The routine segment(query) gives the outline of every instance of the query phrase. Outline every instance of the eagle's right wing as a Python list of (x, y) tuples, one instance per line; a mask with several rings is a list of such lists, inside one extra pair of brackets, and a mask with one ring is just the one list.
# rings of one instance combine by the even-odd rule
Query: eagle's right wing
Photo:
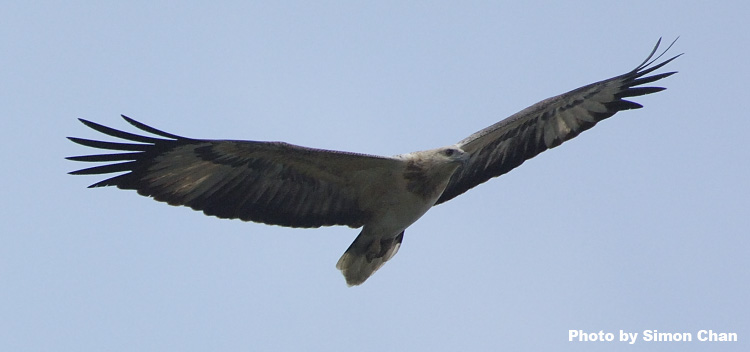
[(623, 98), (645, 95), (661, 91), (666, 88), (656, 87), (638, 87), (667, 77), (677, 72), (670, 72), (645, 76), (676, 59), (679, 55), (652, 66), (672, 45), (652, 60), (660, 44), (661, 38), (649, 56), (633, 70), (625, 74), (582, 87), (561, 95), (544, 100), (476, 133), (456, 144), (470, 155), (468, 162), (454, 174), (437, 203), (445, 202), (490, 179), (508, 172), (525, 161), (572, 138), (619, 111), (641, 108), (641, 105)]

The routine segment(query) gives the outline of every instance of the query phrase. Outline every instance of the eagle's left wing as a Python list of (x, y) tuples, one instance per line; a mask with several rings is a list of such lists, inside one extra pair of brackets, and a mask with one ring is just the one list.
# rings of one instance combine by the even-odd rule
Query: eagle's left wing
[(221, 218), (234, 218), (291, 227), (315, 227), (335, 225), (362, 226), (371, 218), (374, 205), (369, 203), (374, 194), (382, 193), (381, 181), (401, 167), (403, 161), (393, 158), (302, 147), (280, 142), (270, 142), (191, 139), (164, 132), (123, 116), (132, 125), (157, 137), (140, 135), (118, 130), (81, 119), (84, 124), (102, 133), (128, 141), (127, 143), (98, 141), (71, 137), (71, 141), (90, 147), (116, 151), (115, 153), (69, 157), (70, 160), (88, 162), (106, 162), (107, 164), (75, 171), (70, 174), (95, 174), (124, 173), (93, 184), (91, 187), (109, 186), (137, 190), (139, 194), (174, 205), (184, 205)]
[(445, 190), (436, 204), (447, 201), (488, 180), (508, 172), (525, 161), (572, 138), (619, 111), (641, 108), (640, 104), (623, 99), (658, 92), (665, 89), (660, 87), (638, 87), (667, 77), (677, 72), (671, 72), (645, 76), (675, 59), (678, 55), (652, 66), (674, 43), (652, 60), (660, 44), (661, 38), (649, 56), (638, 66), (628, 73), (582, 87), (561, 95), (544, 100), (476, 133), (456, 144), (470, 155), (468, 162), (454, 174)]

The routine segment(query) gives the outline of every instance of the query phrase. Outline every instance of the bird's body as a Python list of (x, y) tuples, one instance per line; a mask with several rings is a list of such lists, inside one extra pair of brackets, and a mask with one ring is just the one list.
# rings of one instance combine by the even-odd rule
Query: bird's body
[(543, 151), (556, 146), (621, 110), (638, 108), (642, 106), (621, 98), (653, 93), (664, 89), (656, 87), (635, 87), (670, 76), (672, 72), (643, 77), (671, 61), (674, 57), (650, 68), (658, 43), (650, 57), (635, 69), (623, 75), (589, 85), (543, 101), (474, 134), (454, 145), (389, 157), (307, 148), (280, 142), (270, 142), (192, 139), (163, 132), (123, 116), (131, 125), (162, 138), (132, 134), (83, 120), (84, 124), (102, 133), (136, 143), (120, 143), (71, 138), (74, 142), (91, 147), (126, 152), (122, 153), (70, 157), (70, 160), (111, 163), (72, 172), (78, 174), (126, 173), (95, 183), (90, 187), (109, 186), (137, 190), (139, 194), (175, 205), (185, 205), (209, 215), (293, 227), (313, 227), (343, 225), (363, 229), (337, 263), (349, 285), (361, 284), (397, 252), (403, 239), (404, 231), (435, 205), (445, 202), (477, 185), (507, 172)]

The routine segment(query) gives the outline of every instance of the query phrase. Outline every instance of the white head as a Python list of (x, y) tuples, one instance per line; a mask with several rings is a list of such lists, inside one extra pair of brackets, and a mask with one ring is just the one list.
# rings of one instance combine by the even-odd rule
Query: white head
[(412, 192), (420, 195), (435, 202), (445, 188), (454, 172), (468, 160), (470, 155), (456, 146), (449, 146), (430, 150), (414, 152), (396, 156), (396, 157), (406, 161), (404, 176), (407, 181), (407, 189)]
[(456, 145), (455, 145), (428, 150), (413, 152), (405, 154), (397, 155), (394, 157), (401, 159), (411, 161), (421, 166), (426, 166), (449, 165), (456, 164), (461, 165), (465, 163), (470, 157), (469, 153), (465, 152)]
[(465, 152), (460, 148), (454, 145), (454, 146), (443, 147), (432, 150), (445, 160), (452, 162), (455, 162), (460, 164), (464, 164), (469, 158), (469, 154)]

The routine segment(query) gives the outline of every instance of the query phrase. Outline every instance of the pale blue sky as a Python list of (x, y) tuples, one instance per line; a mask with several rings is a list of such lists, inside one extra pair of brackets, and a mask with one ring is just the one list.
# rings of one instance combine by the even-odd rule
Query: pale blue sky
[[(507, 2), (226, 2), (217, 4), (181, 2), (5, 2), (0, 18), (0, 103), (3, 166), (0, 221), (0, 351), (200, 351), (281, 350), (369, 351), (610, 350), (748, 350), (750, 335), (748, 288), (750, 205), (747, 90), (750, 27), (748, 2), (629, 1)], [(645, 109), (621, 113), (555, 150), (548, 151), (511, 172), (434, 209), (408, 229), (399, 254), (361, 287), (348, 288), (334, 264), (359, 231), (350, 228), (292, 229), (211, 218), (185, 208), (171, 207), (118, 189), (85, 189), (100, 178), (65, 175), (81, 166), (62, 158), (91, 152), (66, 140), (64, 136), (99, 137), (75, 119), (81, 117), (118, 128), (130, 128), (118, 115), (125, 114), (171, 133), (200, 138), (280, 140), (307, 146), (388, 155), (449, 145), (539, 100), (628, 71), (642, 61), (661, 35), (668, 41), (680, 35), (672, 53), (687, 53), (665, 68), (681, 72), (659, 83), (668, 90), (636, 99)], [(685, 332), (707, 329), (739, 333), (741, 341), (733, 344), (683, 343), (568, 343), (568, 329)]]

